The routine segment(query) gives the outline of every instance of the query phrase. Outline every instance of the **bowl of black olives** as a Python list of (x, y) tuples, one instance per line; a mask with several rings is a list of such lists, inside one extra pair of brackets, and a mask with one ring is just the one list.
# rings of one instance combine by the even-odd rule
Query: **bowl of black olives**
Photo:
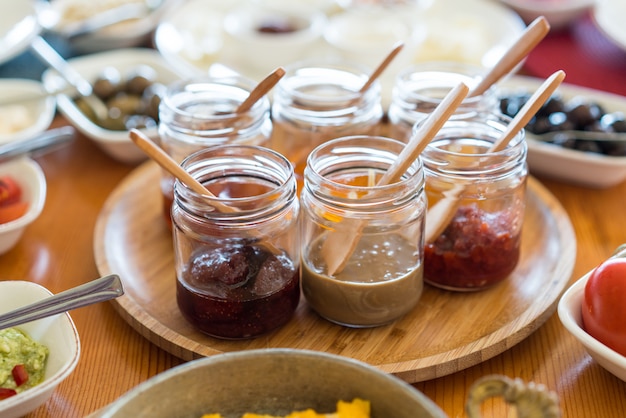
[[(618, 95), (564, 83), (544, 104), (525, 128), (526, 137), (528, 142), (528, 164), (531, 173), (592, 188), (607, 188), (620, 183), (626, 179), (626, 99)], [(529, 77), (516, 76), (507, 81), (500, 89), (500, 112), (513, 117), (540, 84), (542, 80)]]
[[(86, 55), (68, 60), (70, 65), (85, 79), (91, 83), (93, 90), (92, 99), (88, 100), (77, 95), (69, 94), (60, 95), (57, 100), (59, 110), (79, 131), (94, 141), (108, 154), (115, 159), (127, 163), (135, 163), (145, 160), (145, 154), (132, 143), (128, 133), (130, 129), (139, 129), (152, 138), (157, 138), (159, 117), (158, 112), (159, 103), (168, 85), (182, 77), (164, 61), (158, 52), (145, 48), (129, 48)], [(65, 81), (55, 70), (47, 70), (43, 77), (44, 84), (49, 92), (66, 87)], [(97, 107), (93, 105), (93, 99), (100, 103)]]

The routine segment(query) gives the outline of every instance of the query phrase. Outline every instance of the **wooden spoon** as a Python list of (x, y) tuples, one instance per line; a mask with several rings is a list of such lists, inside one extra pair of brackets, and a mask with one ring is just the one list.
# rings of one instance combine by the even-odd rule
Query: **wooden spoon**
[(474, 97), (482, 94), (505, 75), (512, 71), (514, 67), (520, 63), (530, 52), (549, 32), (550, 26), (545, 17), (540, 16), (531, 23), (520, 36), (518, 40), (514, 43), (478, 84), (470, 91), (468, 97)]
[(285, 74), (284, 68), (278, 67), (272, 72), (264, 79), (251, 91), (249, 95), (236, 109), (235, 113), (239, 114), (247, 111), (260, 99), (270, 90), (272, 89)]
[[(565, 76), (564, 71), (560, 70), (551, 75), (534, 93), (516, 115), (498, 140), (490, 147), (489, 152), (498, 152), (505, 148), (508, 144), (528, 123), (539, 109), (554, 92), (561, 83)], [(441, 235), (454, 216), (460, 203), (459, 197), (465, 187), (463, 186), (457, 186), (445, 194), (445, 196), (434, 205), (428, 209), (426, 219), (425, 238), (425, 242), (431, 242)]]
[[(188, 187), (200, 195), (212, 198), (217, 198), (209, 190), (186, 171), (172, 158), (162, 149), (143, 133), (135, 128), (130, 131), (130, 137), (133, 142), (153, 160), (163, 168)], [(229, 213), (237, 212), (237, 209), (223, 204), (216, 200), (211, 199), (208, 203), (220, 212)]]
[(364, 94), (371, 86), (375, 81), (380, 76), (393, 60), (397, 56), (404, 46), (404, 42), (398, 42), (386, 57), (372, 73), (368, 79), (364, 84), (359, 91), (360, 94)]
[[(131, 140), (154, 161), (180, 181), (195, 192), (207, 198), (207, 203), (213, 207), (218, 211), (224, 213), (235, 213), (240, 211), (238, 209), (224, 204), (215, 199), (217, 197), (209, 191), (209, 190), (186, 171), (173, 159), (147, 136), (137, 129), (131, 129), (130, 134)], [(271, 242), (264, 241), (260, 244), (265, 247), (269, 252), (275, 255), (283, 253), (283, 251), (273, 245)]]
[[(380, 186), (397, 182), (419, 155), (434, 136), (465, 98), (470, 89), (462, 83), (449, 92), (416, 132), (394, 162), (376, 184)], [(327, 275), (332, 276), (340, 272), (344, 267), (349, 258), (354, 251), (361, 235), (364, 222), (352, 219), (344, 219), (339, 225), (341, 230), (328, 235), (321, 249), (321, 253), (327, 265)]]

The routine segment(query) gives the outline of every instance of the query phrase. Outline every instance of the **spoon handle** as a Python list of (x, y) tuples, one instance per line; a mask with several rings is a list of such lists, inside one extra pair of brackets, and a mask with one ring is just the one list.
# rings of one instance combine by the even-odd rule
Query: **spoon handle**
[(54, 315), (78, 308), (112, 299), (123, 295), (124, 293), (121, 281), (117, 275), (110, 275), (89, 282), (49, 297), (34, 303), (14, 310), (4, 314), (0, 315), (0, 330)]
[(25, 155), (32, 156), (39, 155), (57, 148), (59, 148), (73, 140), (75, 132), (74, 128), (70, 126), (66, 126), (46, 131), (36, 137), (20, 141), (15, 141), (0, 145), (0, 163), (18, 157)]

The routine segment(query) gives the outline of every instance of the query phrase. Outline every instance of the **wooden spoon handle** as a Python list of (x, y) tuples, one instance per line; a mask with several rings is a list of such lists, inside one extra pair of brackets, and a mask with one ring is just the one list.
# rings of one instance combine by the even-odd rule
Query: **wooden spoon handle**
[(273, 88), (284, 75), (285, 71), (282, 67), (278, 67), (272, 72), (264, 79), (251, 91), (249, 95), (236, 109), (235, 113), (242, 113), (249, 110), (256, 102), (264, 96), (267, 92)]
[(370, 76), (366, 82), (359, 91), (359, 93), (364, 94), (371, 86), (374, 82), (383, 72), (398, 54), (404, 46), (404, 45), (401, 41), (395, 45), (391, 51), (386, 57), (379, 65)]
[[(170, 156), (139, 130), (131, 129), (130, 134), (131, 140), (143, 151), (162, 167), (176, 178), (200, 195), (211, 197), (215, 197), (211, 192), (186, 171), (174, 160)], [(223, 204), (216, 200), (211, 200), (210, 205), (221, 212), (228, 213), (232, 213), (238, 211), (234, 208)]]
[(446, 95), (440, 104), (416, 131), (405, 147), (394, 162), (380, 179), (377, 185), (383, 185), (397, 182), (406, 171), (413, 163), (436, 134), (455, 111), (465, 98), (469, 90), (465, 84), (460, 83)]
[(527, 125), (537, 112), (556, 90), (565, 78), (565, 72), (559, 69), (547, 79), (541, 85), (526, 102), (509, 124), (506, 129), (497, 141), (490, 147), (490, 152), (496, 152), (504, 149), (513, 137)]
[(470, 92), (469, 97), (474, 97), (482, 94), (505, 75), (512, 71), (515, 66), (519, 64), (542, 39), (546, 36), (550, 29), (548, 21), (542, 15), (533, 21), (526, 29), (519, 38), (507, 51), (496, 64), (476, 86)]

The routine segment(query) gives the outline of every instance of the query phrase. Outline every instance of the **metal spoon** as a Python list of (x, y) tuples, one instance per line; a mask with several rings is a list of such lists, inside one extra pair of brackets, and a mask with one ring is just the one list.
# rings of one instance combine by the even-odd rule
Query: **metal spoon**
[(580, 140), (606, 142), (626, 142), (626, 133), (616, 132), (584, 131), (576, 130), (565, 130), (561, 131), (548, 132), (541, 134), (533, 134), (527, 131), (526, 136), (530, 139), (545, 142), (553, 142), (558, 139), (559, 142), (563, 142), (567, 140)]
[(108, 109), (104, 102), (93, 93), (93, 89), (90, 83), (67, 62), (52, 46), (41, 37), (37, 35), (31, 44), (31, 49), (36, 55), (46, 63), (57, 71), (61, 77), (65, 79), (69, 84), (75, 87), (79, 95), (84, 98), (86, 103), (90, 106), (99, 120), (103, 120), (107, 118), (108, 114)]
[(109, 275), (78, 286), (29, 305), (17, 309), (4, 314), (0, 315), (0, 330), (72, 310), (78, 308), (116, 298), (124, 294), (122, 283), (117, 275)]
[(0, 163), (23, 155), (36, 156), (56, 149), (68, 144), (74, 137), (75, 129), (69, 125), (64, 127), (48, 130), (32, 138), (18, 141), (15, 141), (0, 145)]

